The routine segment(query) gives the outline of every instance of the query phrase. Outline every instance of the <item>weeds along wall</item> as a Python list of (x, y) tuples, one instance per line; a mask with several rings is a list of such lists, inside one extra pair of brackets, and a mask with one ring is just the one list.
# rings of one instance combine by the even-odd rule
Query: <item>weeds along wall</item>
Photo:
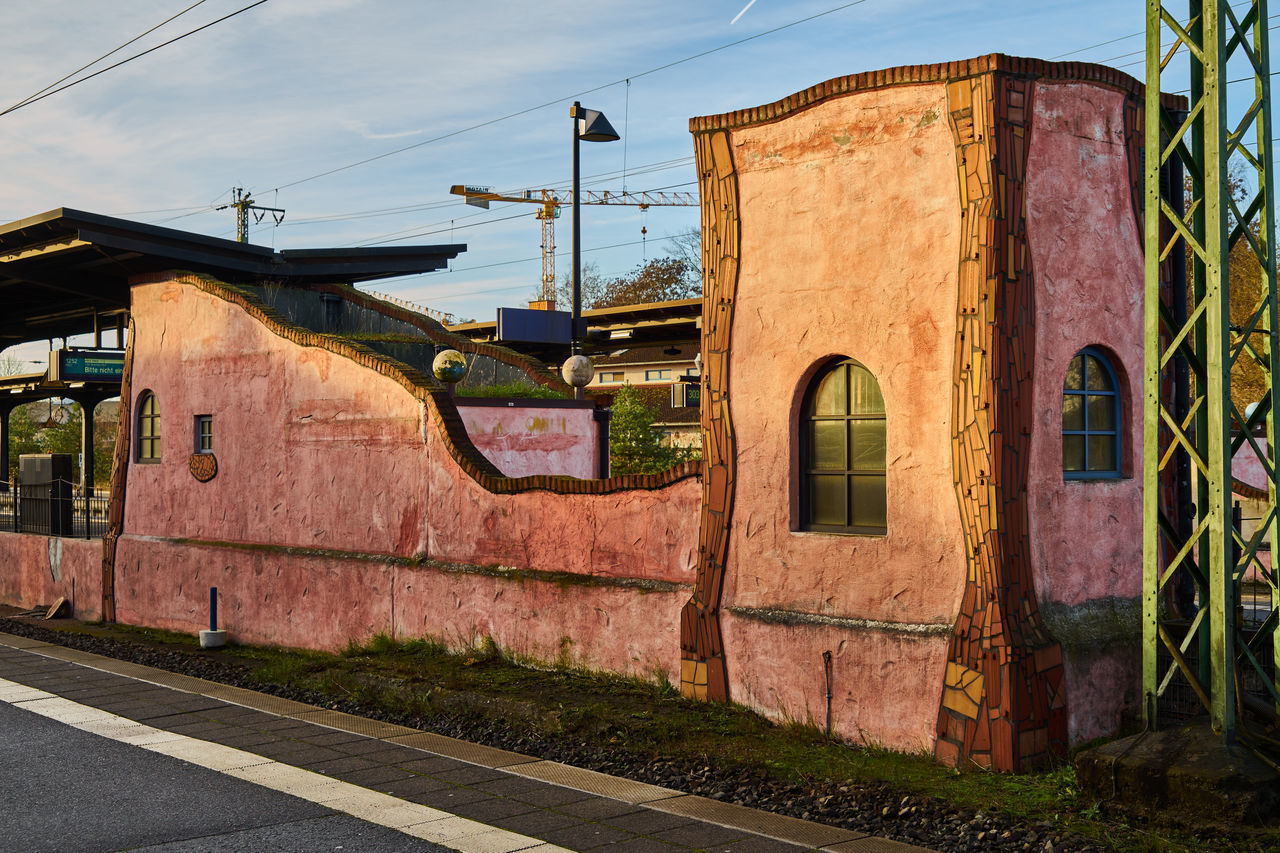
[[(174, 274), (134, 284), (131, 409), (150, 394), (159, 420), (145, 429), (159, 434), (158, 459), (145, 458), (135, 422), (126, 488), (124, 530), (117, 544), (113, 577), (116, 617), (123, 622), (192, 632), (206, 625), (209, 587), (218, 587), (222, 624), (235, 640), (333, 649), (380, 632), (402, 637), (433, 636), (459, 646), (487, 637), (514, 653), (631, 674), (677, 676), (679, 608), (689, 596), (697, 534), (698, 466), (692, 464), (662, 476), (585, 480), (546, 475), (508, 479), (475, 448), (447, 393), (423, 372), (339, 334), (318, 333), (290, 324), (247, 291), (192, 275)], [(202, 418), (211, 447), (199, 452)]]

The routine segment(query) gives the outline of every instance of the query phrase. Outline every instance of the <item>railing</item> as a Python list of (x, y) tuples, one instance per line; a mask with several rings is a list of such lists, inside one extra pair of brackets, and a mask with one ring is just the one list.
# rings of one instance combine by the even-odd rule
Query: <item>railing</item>
[(86, 497), (82, 488), (68, 481), (58, 480), (51, 483), (29, 484), (0, 482), (0, 531), (89, 539), (103, 537), (108, 527), (109, 497), (104, 493), (95, 492)]
[(452, 314), (427, 307), (418, 303), (375, 291), (363, 291), (379, 299), (427, 316), (445, 325), (449, 324), (455, 319)]

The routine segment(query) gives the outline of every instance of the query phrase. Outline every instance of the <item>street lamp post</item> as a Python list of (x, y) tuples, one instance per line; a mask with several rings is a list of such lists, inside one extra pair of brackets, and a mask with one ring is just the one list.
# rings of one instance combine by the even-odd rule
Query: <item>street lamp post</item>
[(580, 228), (580, 174), (579, 141), (605, 142), (618, 140), (620, 137), (602, 113), (596, 110), (584, 109), (576, 100), (571, 109), (573, 124), (572, 185), (572, 296), (573, 300), (572, 315), (572, 355), (580, 355), (582, 351), (581, 334), (581, 263)]
[(571, 354), (562, 367), (561, 373), (567, 382), (575, 388), (575, 399), (581, 400), (584, 396), (583, 387), (591, 381), (593, 370), (590, 360), (582, 354), (581, 283), (579, 140), (599, 142), (614, 141), (621, 138), (601, 112), (582, 108), (579, 102), (575, 101), (571, 109), (573, 129), (572, 182), (572, 277)]

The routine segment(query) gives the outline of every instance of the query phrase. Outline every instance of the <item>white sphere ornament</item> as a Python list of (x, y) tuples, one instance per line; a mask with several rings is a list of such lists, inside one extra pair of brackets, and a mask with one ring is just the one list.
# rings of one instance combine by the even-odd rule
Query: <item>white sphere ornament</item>
[(594, 368), (590, 359), (582, 354), (571, 355), (562, 365), (561, 374), (566, 383), (575, 388), (582, 388), (589, 384), (594, 375)]
[(459, 351), (452, 349), (446, 349), (437, 354), (432, 365), (432, 372), (436, 379), (444, 383), (451, 385), (461, 381), (466, 375), (468, 368), (465, 356)]

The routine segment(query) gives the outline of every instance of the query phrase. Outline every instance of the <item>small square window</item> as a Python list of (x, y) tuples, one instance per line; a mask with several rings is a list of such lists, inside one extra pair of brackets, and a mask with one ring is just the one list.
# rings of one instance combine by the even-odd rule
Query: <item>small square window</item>
[(213, 444), (212, 415), (195, 415), (195, 453), (213, 453)]

